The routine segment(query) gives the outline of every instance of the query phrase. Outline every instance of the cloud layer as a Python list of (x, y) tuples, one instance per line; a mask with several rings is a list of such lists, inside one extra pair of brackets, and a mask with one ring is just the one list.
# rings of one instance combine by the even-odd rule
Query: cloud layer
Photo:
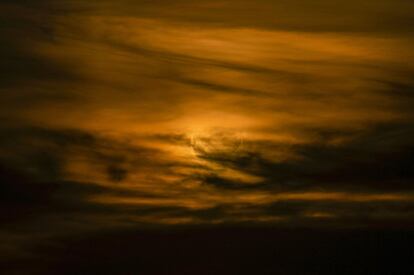
[[(2, 249), (11, 255), (22, 255), (28, 239), (34, 245), (64, 230), (78, 233), (107, 227), (227, 224), (253, 223), (286, 226), (380, 227), (409, 225), (414, 215), (413, 119), (414, 89), (412, 2), (400, 0), (363, 1), (254, 1), (124, 1), (1, 1), (0, 6), (0, 120), (0, 167), (3, 235), (5, 240)], [(26, 233), (36, 228), (44, 228), (44, 234)]]

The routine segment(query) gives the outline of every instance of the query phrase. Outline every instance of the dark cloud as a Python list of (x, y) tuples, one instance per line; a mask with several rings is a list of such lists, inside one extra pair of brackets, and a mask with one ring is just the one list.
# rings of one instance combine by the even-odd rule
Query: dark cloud
[(191, 85), (205, 89), (213, 91), (217, 91), (220, 93), (227, 93), (243, 95), (248, 96), (261, 97), (265, 96), (270, 96), (269, 93), (268, 93), (261, 91), (243, 88), (234, 87), (212, 83), (200, 80), (190, 79), (176, 79), (176, 81), (180, 81), (179, 82), (187, 85)]
[[(214, 174), (203, 177), (204, 182), (220, 188), (234, 188), (245, 189), (271, 187), (296, 190), (298, 188), (309, 188), (322, 187), (326, 189), (343, 190), (350, 188), (365, 190), (412, 190), (413, 187), (411, 183), (414, 176), (412, 140), (414, 136), (412, 124), (393, 124), (389, 125), (380, 125), (356, 134), (351, 141), (340, 145), (327, 145), (330, 138), (344, 135), (340, 132), (315, 131), (322, 143), (318, 144), (292, 146), (291, 149), (298, 158), (290, 161), (278, 162), (267, 159), (257, 152), (244, 152), (236, 156), (232, 154), (201, 152), (201, 158), (239, 170), (263, 177), (263, 182), (257, 185), (249, 186), (226, 179)], [(263, 151), (276, 149), (275, 145), (264, 143), (258, 145), (263, 147)]]
[(108, 166), (107, 169), (108, 176), (110, 180), (115, 182), (119, 182), (125, 179), (127, 175), (128, 171), (122, 168), (117, 166), (111, 165), (112, 166)]
[(139, 169), (139, 165), (150, 165), (157, 161), (152, 157), (157, 154), (157, 150), (148, 148), (131, 145), (125, 142), (110, 139), (91, 132), (91, 133), (79, 130), (53, 129), (34, 127), (21, 127), (15, 128), (5, 128), (0, 131), (0, 143), (3, 149), (0, 155), (0, 159), (3, 164), (31, 175), (36, 179), (49, 181), (58, 180), (64, 180), (66, 175), (64, 171), (65, 166), (75, 161), (77, 157), (82, 157), (92, 164), (95, 164), (102, 168), (102, 172), (107, 174), (110, 179), (116, 181), (122, 181), (127, 175), (127, 165), (132, 165)]
[(3, 0), (0, 4), (2, 8), (1, 14), (3, 19), (2, 20), (0, 30), (1, 38), (0, 55), (2, 62), (0, 66), (1, 80), (1, 87), (10, 87), (10, 85), (24, 85), (23, 81), (43, 80), (68, 81), (72, 81), (77, 78), (75, 72), (65, 64), (61, 64), (45, 57), (35, 51), (33, 47), (43, 42), (49, 42), (53, 43), (56, 35), (54, 31), (55, 20), (54, 15), (49, 9), (39, 8), (25, 1), (18, 3), (9, 1), (14, 3), (5, 4)]
[(277, 1), (261, 0), (253, 3), (245, 0), (217, 1), (202, 2), (196, 3), (186, 0), (172, 2), (168, 1), (157, 1), (153, 2), (145, 1), (133, 2), (125, 0), (116, 2), (110, 1), (91, 2), (87, 1), (62, 1), (55, 5), (57, 10), (75, 11), (87, 14), (126, 16), (149, 18), (157, 18), (175, 22), (179, 21), (187, 23), (231, 27), (250, 27), (313, 32), (318, 31), (327, 32), (404, 33), (412, 31), (413, 26), (411, 22), (412, 12), (412, 2), (401, 0), (391, 2), (387, 0), (377, 1), (366, 1), (362, 4), (358, 2), (341, 0), (334, 3), (327, 1), (288, 1)]
[[(109, 189), (97, 186), (95, 182), (85, 183), (66, 180), (70, 176), (66, 171), (66, 166), (81, 157), (85, 159), (92, 165), (89, 169), (94, 165), (103, 169), (97, 173), (106, 174), (109, 179), (116, 182), (124, 180), (128, 171), (120, 166), (128, 153), (133, 154), (137, 159), (130, 160), (137, 166), (139, 158), (142, 163), (148, 162), (144, 156), (149, 153), (149, 149), (136, 148), (89, 133), (78, 130), (61, 130), (31, 127), (5, 128), (0, 131), (0, 168), (2, 201), (5, 207), (5, 211), (10, 213), (7, 217), (18, 217), (15, 211), (31, 212), (35, 213), (37, 208), (49, 207), (55, 211), (61, 203), (72, 201), (76, 204), (85, 205), (85, 198), (89, 195), (105, 192), (112, 193)], [(59, 200), (55, 200), (57, 196)]]

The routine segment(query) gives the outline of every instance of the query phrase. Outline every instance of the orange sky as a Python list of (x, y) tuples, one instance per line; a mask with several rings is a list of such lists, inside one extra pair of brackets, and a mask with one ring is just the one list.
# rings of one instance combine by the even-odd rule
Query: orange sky
[[(241, 0), (197, 2), (183, 0), (158, 5), (145, 1), (134, 6), (127, 1), (104, 1), (94, 4), (84, 1), (64, 1), (46, 6), (47, 1), (35, 5), (1, 4), (7, 23), (1, 31), (10, 38), (0, 50), (8, 67), (3, 79), (0, 115), (3, 119), (0, 161), (3, 166), (27, 177), (36, 184), (58, 182), (70, 190), (67, 195), (57, 194), (62, 200), (78, 200), (86, 207), (107, 207), (112, 210), (98, 214), (110, 220), (120, 212), (125, 219), (118, 222), (171, 223), (220, 223), (244, 221), (271, 221), (288, 220), (294, 223), (329, 218), (339, 222), (365, 215), (378, 220), (393, 218), (411, 219), (414, 212), (402, 210), (412, 205), (412, 104), (414, 57), (412, 49), (411, 23), (407, 24), (412, 4), (406, 1), (370, 1), (358, 8), (355, 1), (339, 1), (335, 6), (329, 1), (321, 1), (319, 7), (308, 1), (298, 2), (260, 0), (256, 3)], [(359, 212), (362, 205), (367, 205), (381, 213)], [(154, 209), (146, 214), (130, 212), (136, 208)], [(89, 209), (85, 216), (94, 215)], [(213, 211), (210, 216), (202, 212)]]

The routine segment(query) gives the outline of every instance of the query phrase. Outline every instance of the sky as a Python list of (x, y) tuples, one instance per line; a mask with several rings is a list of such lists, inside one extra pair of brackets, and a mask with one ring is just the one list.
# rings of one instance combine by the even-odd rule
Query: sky
[(411, 227), (414, 216), (414, 36), (414, 2), (406, 0), (327, 1), (216, 0), (206, 1), (127, 0), (111, 1), (62, 0), (14, 1), (2, 0), (0, 4), (0, 124), (1, 254), (7, 259), (32, 258), (44, 242), (57, 243), (56, 239), (83, 235), (102, 230), (240, 225), (250, 224), (280, 228), (391, 228), (399, 230)]

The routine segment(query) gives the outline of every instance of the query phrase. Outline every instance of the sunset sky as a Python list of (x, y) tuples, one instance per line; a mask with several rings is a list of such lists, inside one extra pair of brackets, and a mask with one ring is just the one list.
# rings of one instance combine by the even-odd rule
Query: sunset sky
[(198, 0), (116, 0), (89, 1), (85, 0), (0, 0), (0, 200), (0, 255), (17, 263), (11, 274), (32, 274), (30, 268), (18, 264), (21, 259), (33, 259), (45, 244), (60, 246), (62, 239), (75, 239), (97, 231), (155, 230), (179, 227), (244, 226), (245, 224), (278, 228), (310, 228), (314, 230), (366, 229), (373, 230), (413, 228), (414, 211), (414, 2), (406, 0), (315, 0)]

